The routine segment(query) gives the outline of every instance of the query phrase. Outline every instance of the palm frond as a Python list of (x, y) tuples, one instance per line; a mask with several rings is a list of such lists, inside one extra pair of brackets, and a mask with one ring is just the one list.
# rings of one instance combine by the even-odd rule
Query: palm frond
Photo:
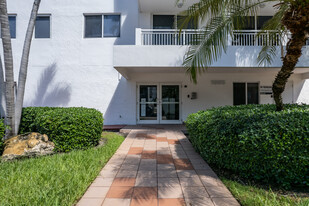
[(280, 46), (282, 47), (283, 43), (282, 42), (285, 35), (286, 37), (286, 30), (282, 24), (281, 21), (284, 15), (288, 9), (289, 8), (288, 4), (278, 4), (277, 8), (278, 10), (274, 16), (268, 21), (266, 23), (258, 34), (257, 38), (260, 38), (263, 34), (268, 33), (268, 37), (264, 43), (263, 42), (262, 48), (258, 55), (257, 60), (258, 64), (261, 66), (271, 65), (274, 59), (277, 55), (277, 47)]
[[(207, 67), (220, 58), (223, 52), (226, 52), (227, 48), (227, 40), (229, 35), (231, 35), (234, 28), (234, 22), (236, 17), (242, 16), (246, 16), (254, 14), (257, 12), (259, 4), (271, 1), (272, 0), (259, 1), (239, 0), (227, 1), (235, 3), (231, 5), (230, 4), (226, 5), (221, 2), (228, 2), (226, 1), (220, 1), (223, 5), (221, 12), (211, 18), (207, 24), (203, 29), (204, 33), (202, 38), (198, 39), (197, 44), (190, 46), (186, 54), (183, 65), (186, 69), (187, 73), (190, 74), (191, 79), (195, 84), (197, 81), (197, 74), (199, 74), (206, 71)], [(215, 2), (220, 2), (217, 0), (209, 0)], [(240, 4), (245, 2), (245, 6), (242, 4)], [(228, 10), (230, 12), (223, 12)], [(247, 2), (253, 2), (250, 4)]]

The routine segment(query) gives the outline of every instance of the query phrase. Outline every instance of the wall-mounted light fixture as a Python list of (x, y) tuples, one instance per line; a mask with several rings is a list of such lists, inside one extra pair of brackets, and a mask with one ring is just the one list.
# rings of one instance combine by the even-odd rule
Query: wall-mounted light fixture
[(184, 0), (179, 0), (177, 3), (177, 7), (180, 8), (182, 8), (184, 4)]

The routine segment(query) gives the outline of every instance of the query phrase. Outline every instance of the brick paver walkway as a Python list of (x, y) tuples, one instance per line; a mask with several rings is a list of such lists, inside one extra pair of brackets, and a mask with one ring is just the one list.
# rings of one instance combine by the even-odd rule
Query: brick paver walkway
[(239, 206), (239, 204), (208, 165), (194, 149), (184, 134), (178, 130), (132, 130), (115, 154), (106, 165), (84, 195), (77, 205), (80, 206), (95, 206), (99, 205), (108, 206), (175, 206), (179, 205), (206, 206)]

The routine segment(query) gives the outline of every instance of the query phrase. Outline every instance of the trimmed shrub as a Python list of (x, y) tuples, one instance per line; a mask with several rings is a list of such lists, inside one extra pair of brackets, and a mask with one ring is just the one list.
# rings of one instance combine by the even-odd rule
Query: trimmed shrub
[(67, 152), (71, 151), (75, 149), (85, 149), (91, 147), (96, 146), (100, 140), (103, 126), (103, 117), (102, 113), (94, 109), (82, 108), (51, 108), (34, 107), (30, 108), (25, 108), (23, 112), (23, 116), (20, 130), (21, 133), (30, 132), (37, 132), (48, 135), (49, 139), (55, 144), (55, 151), (60, 152)]
[(1, 156), (3, 152), (4, 146), (3, 138), (5, 134), (5, 128), (4, 124), (3, 119), (0, 119), (0, 156)]
[[(44, 112), (56, 109), (60, 109), (62, 108), (50, 107), (25, 107), (27, 108), (23, 108), (22, 112), (21, 121), (19, 132), (21, 134), (25, 134), (25, 133), (37, 131), (36, 126), (34, 123), (35, 118), (36, 118), (44, 113)], [(63, 109), (65, 109), (64, 107)]]
[(309, 105), (285, 105), (286, 109), (280, 112), (275, 112), (275, 105), (246, 105), (244, 106), (231, 106), (216, 108), (189, 115), (186, 123), (193, 146), (200, 152), (201, 156), (210, 163), (222, 168), (232, 171), (242, 177), (249, 178), (268, 183), (276, 184), (282, 187), (288, 188), (292, 186), (309, 186)]

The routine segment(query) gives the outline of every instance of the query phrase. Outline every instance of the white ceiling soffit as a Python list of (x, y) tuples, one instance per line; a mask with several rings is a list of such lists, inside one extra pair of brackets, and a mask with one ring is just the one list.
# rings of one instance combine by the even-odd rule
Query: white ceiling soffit
[[(140, 12), (147, 13), (168, 14), (175, 14), (185, 10), (190, 6), (194, 4), (199, 2), (199, 0), (179, 0), (177, 4), (177, 0), (139, 0), (139, 2)], [(266, 3), (262, 5), (259, 8), (258, 14), (264, 16), (273, 15), (275, 11), (274, 6), (278, 3), (276, 2), (269, 2), (271, 3)], [(180, 3), (184, 4), (179, 8), (180, 4), (179, 3)]]
[(180, 0), (179, 2), (184, 4), (180, 7), (180, 5), (177, 6), (177, 0), (139, 0), (140, 12), (147, 13), (156, 13), (169, 14), (178, 13), (185, 10), (190, 6), (195, 3), (199, 2), (199, 0)]

